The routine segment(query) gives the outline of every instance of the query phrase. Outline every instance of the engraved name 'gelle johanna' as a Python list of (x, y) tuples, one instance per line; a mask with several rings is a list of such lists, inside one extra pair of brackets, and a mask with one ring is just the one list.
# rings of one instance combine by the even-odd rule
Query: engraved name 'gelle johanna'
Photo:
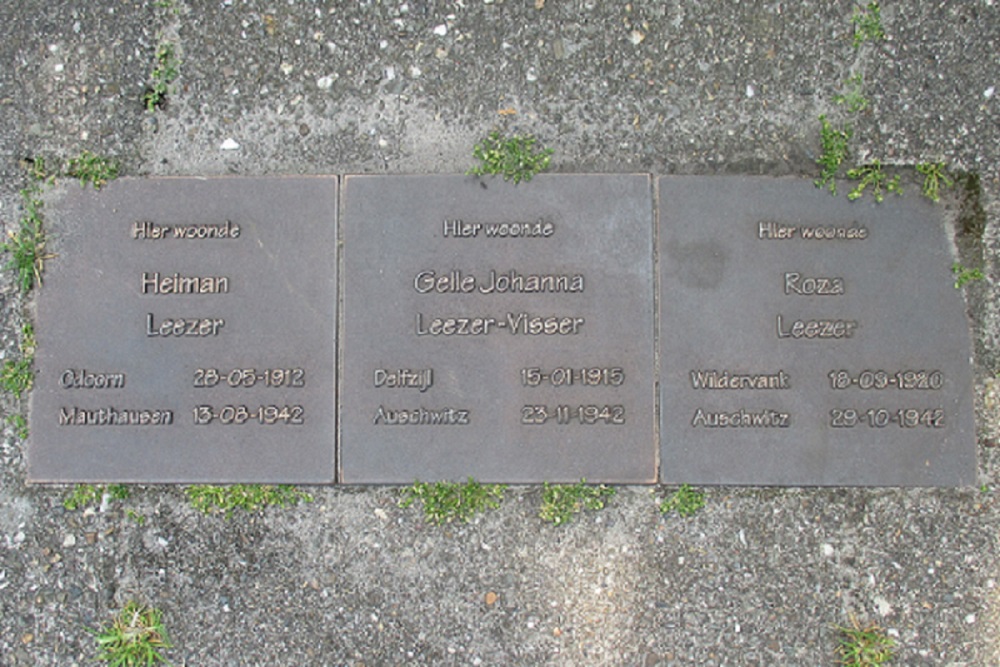
[(505, 271), (490, 270), (484, 281), (474, 275), (458, 270), (453, 270), (439, 273), (433, 270), (424, 270), (416, 274), (413, 284), (416, 292), (421, 294), (432, 293), (471, 293), (475, 292), (483, 294), (506, 293), (582, 293), (586, 287), (583, 274), (524, 274), (512, 269)]

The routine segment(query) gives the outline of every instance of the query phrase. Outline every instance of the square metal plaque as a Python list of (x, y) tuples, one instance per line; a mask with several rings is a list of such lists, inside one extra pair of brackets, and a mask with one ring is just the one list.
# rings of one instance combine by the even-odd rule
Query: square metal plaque
[(407, 483), (416, 480), (550, 481), (651, 482), (655, 480), (652, 217), (651, 181), (647, 175), (544, 175), (516, 186), (501, 180), (456, 176), (346, 176), (343, 187), (343, 314), (340, 417), (340, 472), (345, 483)]
[(52, 253), (38, 298), (36, 382), (32, 397), (28, 469), (30, 481), (211, 482), (333, 482), (335, 478), (335, 437), (336, 227), (338, 181), (336, 177), (284, 177), (276, 178), (166, 178), (114, 181), (98, 192), (68, 184), (60, 203), (47, 209)]
[(943, 223), (931, 204), (916, 197), (889, 195), (883, 203), (834, 197), (807, 181), (769, 178), (662, 177), (659, 182), (661, 481), (669, 483), (796, 485), (960, 485), (974, 482), (976, 460), (970, 344), (963, 295), (953, 287), (952, 262)]

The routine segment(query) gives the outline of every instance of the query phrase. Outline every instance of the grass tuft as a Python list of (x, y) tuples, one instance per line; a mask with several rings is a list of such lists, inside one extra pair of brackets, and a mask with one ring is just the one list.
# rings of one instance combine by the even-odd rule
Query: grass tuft
[(676, 491), (659, 504), (659, 511), (663, 514), (667, 514), (675, 510), (682, 517), (687, 518), (697, 513), (705, 504), (705, 493), (692, 488), (688, 484), (684, 484)]
[(237, 509), (252, 513), (268, 506), (293, 506), (303, 502), (312, 502), (312, 496), (290, 485), (235, 484), (226, 486), (204, 485), (194, 485), (186, 488), (185, 492), (190, 502), (195, 509), (207, 514), (215, 512), (223, 514), (228, 520)]
[(881, 163), (877, 158), (870, 163), (847, 171), (848, 178), (859, 181), (857, 185), (848, 195), (848, 199), (852, 201), (859, 199), (865, 192), (866, 188), (871, 187), (872, 195), (877, 203), (881, 203), (884, 199), (884, 191), (891, 192), (901, 195), (900, 177), (896, 175), (890, 180), (883, 171)]
[(821, 125), (821, 153), (815, 162), (822, 167), (820, 178), (814, 181), (817, 187), (827, 187), (834, 196), (837, 192), (836, 177), (841, 165), (849, 154), (848, 143), (854, 131), (848, 124), (838, 128), (833, 127), (824, 114), (819, 118)]
[(118, 177), (120, 167), (117, 161), (83, 150), (80, 155), (69, 160), (66, 169), (66, 175), (79, 180), (82, 186), (91, 185), (98, 190), (109, 181)]
[(99, 506), (107, 495), (108, 499), (120, 500), (129, 499), (131, 493), (127, 486), (120, 484), (99, 485), (83, 484), (77, 484), (70, 493), (63, 501), (64, 508), (73, 511), (90, 506)]
[(33, 328), (30, 323), (25, 323), (22, 327), (22, 336), (20, 345), (21, 359), (7, 359), (0, 370), (0, 388), (14, 395), (20, 400), (22, 393), (27, 393), (33, 385), (34, 375), (33, 367), (35, 343)]
[(109, 663), (113, 667), (149, 667), (156, 664), (168, 662), (160, 652), (171, 647), (162, 619), (162, 613), (159, 609), (144, 607), (131, 600), (115, 617), (110, 625), (91, 631), (95, 636), (98, 646), (97, 660)]
[(416, 481), (413, 485), (402, 490), (402, 497), (399, 502), (400, 508), (407, 508), (418, 500), (422, 503), (426, 522), (438, 525), (455, 521), (468, 522), (475, 514), (499, 507), (507, 486), (502, 484), (481, 484), (470, 477), (466, 483), (443, 482), (427, 483)]
[(851, 21), (854, 25), (853, 46), (858, 49), (864, 42), (875, 42), (882, 41), (885, 37), (881, 19), (879, 2), (873, 0), (863, 8), (856, 8)]
[(940, 189), (942, 185), (947, 188), (953, 187), (954, 182), (948, 175), (945, 164), (943, 163), (921, 163), (916, 166), (916, 171), (925, 177), (922, 186), (922, 194), (935, 203), (939, 202), (940, 198)]
[(893, 658), (895, 650), (895, 641), (887, 635), (885, 631), (874, 623), (862, 627), (856, 619), (852, 618), (850, 627), (837, 626), (840, 637), (840, 641), (837, 651), (839, 658), (839, 663), (845, 667), (876, 667), (884, 664)]
[(469, 170), (468, 174), (479, 175), (490, 174), (503, 176), (504, 180), (513, 180), (515, 184), (523, 180), (530, 181), (533, 176), (548, 168), (553, 149), (535, 150), (536, 138), (529, 136), (514, 135), (506, 138), (498, 131), (493, 131), (484, 141), (476, 145), (473, 150), (473, 157), (479, 160), (480, 164)]
[(167, 96), (171, 91), (173, 82), (179, 74), (180, 62), (177, 56), (174, 44), (167, 42), (163, 42), (157, 48), (154, 58), (154, 64), (150, 76), (150, 83), (143, 97), (143, 102), (147, 111), (151, 113), (166, 106)]
[(985, 274), (978, 268), (967, 268), (958, 262), (952, 265), (952, 272), (955, 276), (955, 280), (954, 285), (955, 289), (961, 289), (970, 282), (981, 280), (985, 278)]
[(863, 95), (863, 78), (862, 74), (858, 73), (845, 81), (843, 93), (834, 95), (833, 100), (838, 105), (844, 105), (849, 113), (858, 113), (867, 109), (869, 105), (869, 100)]
[(570, 485), (544, 483), (542, 504), (538, 516), (543, 520), (558, 526), (571, 522), (574, 516), (585, 509), (593, 511), (603, 509), (607, 503), (606, 499), (611, 497), (616, 493), (616, 489), (603, 485), (587, 485), (586, 480), (582, 480), (578, 483)]

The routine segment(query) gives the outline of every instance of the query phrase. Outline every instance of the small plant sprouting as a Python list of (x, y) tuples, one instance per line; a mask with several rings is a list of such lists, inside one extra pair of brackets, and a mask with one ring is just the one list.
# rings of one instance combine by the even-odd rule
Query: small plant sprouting
[(20, 399), (22, 394), (30, 391), (33, 384), (34, 374), (32, 368), (32, 359), (28, 358), (23, 358), (18, 360), (9, 360), (5, 361), (0, 375), (0, 387)]
[(171, 85), (179, 74), (180, 62), (176, 54), (175, 46), (169, 42), (163, 42), (157, 48), (154, 60), (154, 66), (150, 76), (151, 82), (144, 95), (143, 100), (146, 110), (151, 113), (163, 107), (166, 103), (166, 97), (171, 90)]
[(298, 504), (302, 502), (312, 502), (312, 496), (290, 485), (233, 484), (228, 486), (196, 485), (186, 487), (185, 492), (194, 508), (206, 514), (217, 512), (223, 513), (226, 519), (230, 518), (236, 509), (254, 512), (265, 507), (276, 505), (281, 507)]
[(6, 422), (12, 426), (17, 436), (23, 440), (27, 438), (29, 433), (26, 419), (20, 414), (7, 415)]
[(940, 189), (942, 185), (947, 188), (954, 186), (954, 181), (948, 176), (945, 164), (943, 163), (922, 163), (917, 165), (916, 169), (918, 173), (924, 176), (922, 188), (922, 194), (935, 203), (940, 200)]
[(882, 628), (873, 623), (861, 627), (856, 618), (852, 617), (850, 627), (836, 626), (840, 636), (837, 651), (839, 658), (839, 663), (845, 667), (877, 667), (885, 664), (894, 657), (895, 642)]
[(954, 284), (955, 289), (961, 289), (970, 282), (982, 280), (986, 277), (983, 272), (977, 268), (970, 269), (965, 267), (959, 263), (955, 263), (952, 267), (952, 273), (956, 276)]
[(19, 400), (22, 394), (31, 390), (34, 378), (33, 364), (34, 358), (35, 341), (33, 329), (31, 323), (25, 323), (22, 327), (22, 336), (20, 346), (21, 358), (14, 360), (10, 359), (5, 361), (0, 372), (0, 388), (15, 395)]
[(114, 667), (149, 667), (159, 663), (167, 662), (160, 652), (171, 647), (162, 619), (162, 612), (158, 609), (145, 607), (131, 600), (115, 617), (110, 625), (92, 631), (98, 644), (97, 660), (110, 663)]
[(70, 159), (67, 164), (66, 172), (67, 176), (79, 179), (82, 186), (91, 185), (98, 190), (109, 181), (115, 179), (119, 172), (119, 164), (114, 160), (96, 155), (85, 149), (79, 156)]
[(23, 210), (18, 232), (9, 231), (9, 240), (0, 246), (0, 250), (11, 254), (11, 259), (6, 268), (14, 268), (18, 274), (18, 282), (22, 292), (27, 293), (36, 283), (41, 284), (45, 260), (52, 257), (45, 252), (46, 239), (42, 226), (42, 220), (40, 210), (42, 206), (40, 181), (36, 180), (20, 192)]
[(513, 180), (515, 184), (523, 180), (530, 181), (533, 176), (548, 168), (553, 150), (548, 148), (537, 152), (534, 147), (536, 142), (534, 137), (517, 135), (510, 137), (503, 137), (499, 131), (492, 131), (484, 141), (476, 145), (473, 150), (473, 157), (481, 162), (467, 172), (474, 175), (495, 174), (503, 175), (504, 180)]
[(676, 491), (659, 504), (659, 510), (663, 515), (675, 510), (682, 517), (687, 518), (697, 513), (705, 505), (705, 493), (692, 488), (688, 484), (684, 484)]
[(869, 101), (862, 93), (863, 85), (863, 77), (860, 72), (845, 81), (843, 94), (834, 95), (833, 99), (836, 104), (841, 105), (846, 105), (848, 113), (857, 113), (863, 111), (869, 107)]
[(888, 192), (893, 192), (897, 194), (903, 194), (899, 183), (900, 177), (897, 175), (890, 179), (886, 176), (878, 159), (874, 159), (870, 164), (862, 165), (847, 172), (848, 178), (860, 181), (857, 185), (848, 195), (848, 199), (853, 201), (859, 199), (870, 185), (875, 202), (881, 203), (884, 199), (883, 188)]
[(873, 0), (864, 8), (856, 8), (851, 20), (854, 25), (853, 46), (858, 49), (865, 41), (877, 42), (884, 39), (885, 35), (881, 20), (880, 7), (877, 1)]
[(848, 156), (848, 143), (854, 131), (848, 124), (838, 129), (832, 126), (824, 115), (820, 115), (819, 119), (821, 123), (821, 156), (815, 161), (822, 167), (820, 178), (814, 181), (816, 187), (827, 187), (832, 194), (836, 194), (837, 188), (835, 178), (841, 165)]
[(570, 485), (544, 483), (542, 504), (539, 513), (540, 518), (557, 526), (571, 522), (574, 515), (585, 509), (590, 510), (599, 510), (605, 508), (606, 500), (616, 493), (616, 489), (603, 485), (587, 485), (586, 480), (582, 480), (578, 483)]
[(422, 503), (425, 519), (430, 523), (438, 525), (455, 521), (468, 522), (475, 514), (499, 507), (507, 486), (502, 484), (481, 484), (470, 477), (466, 483), (443, 482), (427, 483), (416, 481), (412, 486), (404, 488), (398, 505), (402, 508), (407, 508), (419, 499)]
[(83, 484), (77, 484), (73, 489), (68, 497), (63, 500), (63, 506), (68, 510), (74, 511), (88, 506), (101, 505), (104, 501), (105, 496), (115, 500), (124, 500), (130, 497), (131, 493), (127, 486), (120, 484), (99, 485)]

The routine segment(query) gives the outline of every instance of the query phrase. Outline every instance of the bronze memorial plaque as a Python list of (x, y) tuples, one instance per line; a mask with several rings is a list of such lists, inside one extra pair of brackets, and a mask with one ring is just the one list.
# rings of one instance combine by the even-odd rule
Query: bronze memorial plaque
[(47, 210), (52, 253), (38, 297), (36, 383), (32, 396), (28, 468), (30, 481), (210, 482), (334, 482), (337, 177), (282, 177), (278, 178), (163, 178), (114, 181), (98, 192), (67, 183), (62, 201)]
[(346, 176), (343, 188), (343, 304), (340, 393), (340, 473), (344, 483), (408, 483), (416, 480), (550, 481), (655, 482), (652, 214), (651, 182), (648, 175), (543, 175), (517, 185), (497, 179), (454, 176)]
[(889, 195), (883, 203), (834, 197), (801, 179), (662, 177), (659, 182), (661, 481), (668, 483), (779, 485), (958, 485), (974, 483), (976, 458), (969, 332), (962, 294), (953, 287), (952, 260), (942, 220), (932, 204), (917, 197)]

